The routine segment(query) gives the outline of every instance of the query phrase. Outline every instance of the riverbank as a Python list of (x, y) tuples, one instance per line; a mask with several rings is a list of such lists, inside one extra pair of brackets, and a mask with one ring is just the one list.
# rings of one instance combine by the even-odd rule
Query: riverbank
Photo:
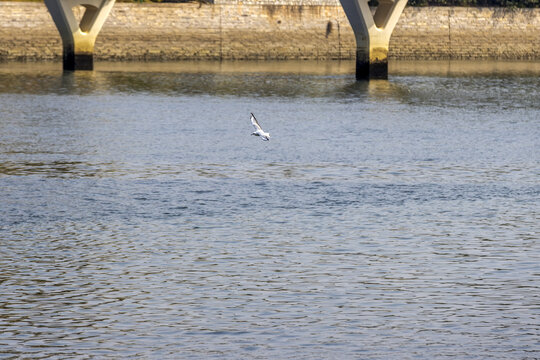
[[(331, 5), (254, 5), (238, 3), (206, 5), (190, 3), (180, 4), (116, 3), (96, 42), (95, 57), (99, 60), (194, 60), (227, 59), (272, 60), (281, 59), (355, 59), (354, 36), (341, 6)], [(402, 15), (391, 37), (389, 59), (427, 60), (432, 59), (540, 59), (540, 9), (474, 8), (452, 7), (407, 7)], [(43, 3), (0, 2), (0, 60), (59, 60), (62, 54), (61, 39)]]

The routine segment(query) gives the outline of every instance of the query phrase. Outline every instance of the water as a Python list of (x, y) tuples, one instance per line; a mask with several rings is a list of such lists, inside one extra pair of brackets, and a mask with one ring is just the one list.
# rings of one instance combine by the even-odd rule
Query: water
[[(0, 64), (0, 358), (181, 358), (380, 359), (487, 358), (530, 359), (540, 357), (539, 211), (540, 207), (540, 63), (393, 63), (391, 80), (355, 83), (352, 63), (292, 63), (97, 64), (97, 71), (62, 74), (59, 64)], [(250, 135), (249, 112), (253, 112), (273, 138), (267, 143)]]

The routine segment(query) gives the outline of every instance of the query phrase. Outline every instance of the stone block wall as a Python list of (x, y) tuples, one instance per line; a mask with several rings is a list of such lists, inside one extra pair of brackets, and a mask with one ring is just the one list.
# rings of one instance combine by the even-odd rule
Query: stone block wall
[[(185, 4), (150, 4), (139, 6), (120, 3), (115, 6), (96, 43), (96, 55), (102, 58), (122, 58), (126, 55), (130, 58), (155, 59), (300, 59), (352, 57), (348, 51), (354, 47), (351, 28), (343, 40), (339, 38), (336, 22), (349, 26), (344, 14), (339, 12), (336, 6), (247, 5), (200, 5), (191, 3)], [(335, 23), (327, 30), (329, 21)]]
[[(161, 60), (208, 59), (355, 59), (355, 40), (347, 19), (337, 0), (312, 0), (324, 5), (290, 5), (293, 0), (286, 0), (289, 5), (263, 4), (258, 1), (217, 0), (215, 5), (186, 4), (116, 3), (96, 42), (95, 51), (96, 58), (102, 60)], [(488, 58), (511, 59), (540, 59), (540, 9), (511, 9), (436, 7), (417, 8), (407, 7), (402, 15), (391, 38), (389, 57), (396, 59), (469, 59)], [(60, 59), (62, 52), (61, 39), (43, 3), (0, 2), (0, 60), (35, 60)]]
[(46, 59), (54, 58), (58, 57), (59, 50), (61, 58), (62, 45), (60, 37), (44, 4), (34, 3), (4, 2), (0, 2), (0, 60)]
[(330, 6), (340, 6), (340, 0), (214, 0), (212, 3), (222, 5), (237, 5), (241, 4), (246, 5), (301, 5)]
[(390, 56), (394, 58), (407, 59), (540, 59), (540, 9), (516, 9), (461, 7), (407, 7), (401, 17), (393, 33), (390, 43)]

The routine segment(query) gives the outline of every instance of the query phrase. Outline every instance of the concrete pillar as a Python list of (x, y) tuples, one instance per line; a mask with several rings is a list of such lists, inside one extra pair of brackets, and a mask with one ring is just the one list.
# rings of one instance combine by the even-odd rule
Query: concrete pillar
[[(116, 0), (45, 0), (45, 3), (58, 29), (62, 39), (63, 45), (63, 66), (64, 70), (93, 70), (93, 55), (95, 40)], [(76, 18), (72, 9), (79, 6), (83, 6), (85, 10), (80, 22)]]
[(356, 77), (358, 80), (367, 79), (386, 79), (388, 76), (388, 59), (387, 59), (390, 37), (395, 26), (402, 12), (406, 5), (407, 0), (379, 0), (379, 5), (373, 15), (367, 0), (340, 0), (342, 6), (350, 23), (356, 38), (357, 49), (356, 52)]

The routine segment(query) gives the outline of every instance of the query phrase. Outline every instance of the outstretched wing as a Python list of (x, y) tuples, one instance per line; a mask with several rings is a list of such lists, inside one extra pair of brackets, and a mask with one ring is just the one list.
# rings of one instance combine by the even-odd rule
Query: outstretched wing
[(251, 113), (251, 117), (250, 119), (252, 124), (255, 129), (255, 131), (262, 131), (262, 129), (257, 120), (253, 114), (254, 113)]

